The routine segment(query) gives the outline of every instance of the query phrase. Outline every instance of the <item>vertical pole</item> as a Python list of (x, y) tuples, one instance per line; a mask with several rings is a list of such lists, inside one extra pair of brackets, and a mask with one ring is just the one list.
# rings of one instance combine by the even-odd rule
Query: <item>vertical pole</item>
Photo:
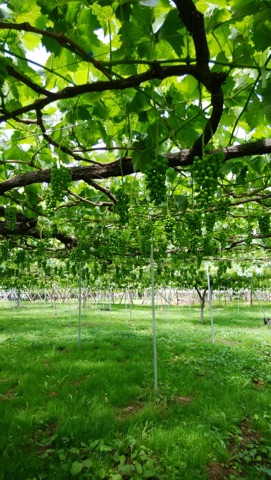
[(81, 322), (82, 304), (81, 298), (82, 282), (82, 277), (81, 264), (81, 260), (79, 263), (78, 288), (78, 296), (79, 304), (78, 323), (78, 349), (81, 350)]
[(166, 306), (167, 300), (167, 291), (165, 287), (164, 288), (164, 320), (166, 320), (167, 316), (167, 304)]
[(207, 266), (207, 272), (208, 290), (208, 297), (210, 312), (211, 324), (212, 338), (213, 343), (214, 341), (214, 324), (213, 319), (212, 304), (211, 291), (210, 282), (210, 278), (209, 274), (208, 265)]
[(130, 311), (129, 309), (130, 313), (130, 322), (132, 319), (132, 301), (131, 292), (129, 289), (130, 304)]
[(157, 390), (158, 386), (157, 362), (157, 355), (156, 334), (156, 327), (155, 308), (155, 304), (154, 283), (154, 269), (153, 248), (153, 235), (151, 238), (151, 278), (152, 300), (152, 321), (153, 343), (153, 351), (154, 373), (154, 390)]

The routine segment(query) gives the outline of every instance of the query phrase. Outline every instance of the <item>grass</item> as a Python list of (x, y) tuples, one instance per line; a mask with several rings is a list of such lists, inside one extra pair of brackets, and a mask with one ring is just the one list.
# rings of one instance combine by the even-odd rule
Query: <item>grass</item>
[(263, 325), (262, 315), (257, 306), (214, 305), (215, 341), (211, 342), (211, 330), (207, 311), (206, 325), (200, 325), (200, 307), (171, 307), (165, 311), (157, 308), (158, 391), (154, 393), (152, 324), (150, 307), (137, 306), (131, 309), (115, 304), (111, 311), (101, 311), (90, 305), (82, 313), (82, 350), (78, 350), (78, 309), (76, 303), (59, 304), (56, 309), (50, 304), (23, 302), (19, 310), (10, 302), (1, 302), (0, 325), (0, 480), (66, 480), (72, 478), (85, 479), (140, 479), (144, 478), (174, 480), (271, 479), (271, 412), (270, 408), (271, 390), (271, 328)]

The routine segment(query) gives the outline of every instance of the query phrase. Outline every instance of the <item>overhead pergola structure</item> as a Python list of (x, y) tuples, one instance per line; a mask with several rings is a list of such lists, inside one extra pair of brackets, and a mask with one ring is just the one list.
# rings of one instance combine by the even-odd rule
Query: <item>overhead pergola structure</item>
[[(184, 255), (208, 255), (234, 249), (243, 251), (250, 245), (260, 250), (269, 251), (271, 234), (267, 217), (271, 197), (270, 182), (270, 60), (270, 2), (219, 1), (212, 4), (203, 1), (181, 0), (134, 0), (130, 2), (63, 2), (59, 5), (38, 1), (2, 4), (0, 14), (0, 78), (1, 96), (0, 113), (2, 158), (0, 164), (0, 233), (2, 251), (20, 249), (41, 257), (68, 258), (73, 249), (90, 247), (92, 256), (99, 262), (104, 259), (110, 234), (119, 235), (123, 244), (127, 228), (125, 254), (132, 238), (135, 224), (134, 219), (138, 217), (137, 229), (144, 229), (150, 218), (162, 222), (166, 215), (176, 224), (175, 245), (169, 242), (168, 249), (176, 248), (176, 238), (186, 239), (178, 248)], [(165, 157), (168, 163), (167, 196), (160, 203), (150, 195), (139, 172), (154, 178), (154, 186), (162, 182), (159, 166)], [(195, 157), (202, 158), (209, 154), (216, 161), (215, 152), (223, 152), (223, 162), (215, 179), (211, 170), (201, 173), (202, 185), (196, 185)], [(197, 241), (191, 233), (196, 228), (190, 216), (198, 210), (201, 216), (203, 240)], [(203, 193), (213, 183), (212, 195), (205, 205), (199, 207), (197, 188)], [(144, 253), (140, 244), (135, 246), (132, 255)]]

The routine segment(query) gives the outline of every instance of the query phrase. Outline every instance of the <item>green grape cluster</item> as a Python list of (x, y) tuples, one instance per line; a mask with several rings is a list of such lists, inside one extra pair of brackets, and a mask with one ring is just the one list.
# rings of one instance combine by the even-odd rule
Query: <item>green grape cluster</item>
[(130, 199), (128, 194), (121, 188), (119, 188), (115, 193), (115, 197), (117, 202), (114, 208), (114, 212), (118, 214), (119, 216), (121, 225), (123, 225), (127, 224), (129, 217), (129, 201)]
[(258, 224), (260, 232), (263, 235), (268, 235), (270, 232), (270, 215), (267, 213), (265, 213), (258, 217)]
[(72, 180), (72, 177), (69, 170), (66, 167), (62, 166), (58, 167), (55, 163), (51, 168), (51, 171), (50, 175), (52, 192), (57, 200), (60, 201), (62, 200), (64, 191), (68, 188)]
[(185, 215), (185, 222), (188, 228), (189, 232), (195, 235), (201, 236), (202, 232), (202, 217), (200, 211), (196, 210), (192, 210), (194, 211), (188, 212)]
[(222, 229), (219, 233), (218, 235), (218, 239), (220, 243), (221, 249), (224, 249), (226, 247), (227, 243), (227, 236), (226, 229)]
[(207, 234), (209, 234), (213, 232), (214, 227), (216, 220), (216, 216), (214, 212), (206, 212), (204, 216), (204, 222), (206, 229)]
[(153, 234), (153, 227), (152, 223), (150, 223), (148, 224), (142, 225), (140, 232), (141, 240), (141, 251), (143, 256), (148, 256), (150, 255), (151, 247), (151, 241)]
[(193, 254), (197, 254), (198, 253), (199, 243), (199, 236), (195, 235), (191, 235), (189, 239), (189, 245), (188, 249), (189, 253)]
[(251, 245), (253, 238), (253, 234), (251, 228), (247, 231), (247, 235), (245, 239), (245, 244), (248, 248), (252, 246)]
[(2, 256), (3, 260), (6, 260), (8, 258), (9, 250), (9, 242), (5, 241), (3, 241), (1, 245), (1, 258)]
[(227, 271), (227, 264), (226, 262), (221, 260), (221, 261), (218, 262), (217, 275), (217, 276), (221, 278)]
[(207, 235), (203, 237), (202, 247), (203, 249), (203, 254), (206, 256), (211, 256), (215, 254), (216, 252), (216, 248), (215, 244), (210, 235)]
[(164, 220), (164, 228), (167, 240), (172, 241), (174, 236), (174, 231), (175, 221), (173, 217), (169, 215), (167, 215)]
[(225, 198), (223, 199), (219, 199), (216, 203), (216, 211), (217, 219), (220, 220), (225, 220), (229, 211), (230, 204), (230, 200), (229, 198)]
[(120, 255), (121, 255), (125, 254), (126, 248), (126, 243), (125, 238), (122, 234), (122, 232), (116, 232), (112, 231), (111, 233), (110, 230), (107, 236), (107, 243), (106, 247), (107, 253), (106, 257), (119, 254)]
[(166, 172), (168, 168), (168, 162), (167, 158), (163, 157), (159, 157), (154, 159), (146, 166), (145, 171), (145, 179), (146, 187), (149, 192), (150, 196), (150, 200), (156, 205), (160, 205), (161, 203), (165, 202), (166, 198), (166, 194), (167, 190), (165, 182), (166, 180)]
[(204, 154), (202, 158), (195, 156), (193, 166), (193, 176), (195, 187), (195, 192), (197, 195), (197, 202), (200, 208), (206, 208), (213, 201), (215, 192), (217, 191), (218, 178), (220, 174), (220, 170), (224, 159), (224, 155), (223, 152), (214, 152), (209, 154)]
[(18, 250), (16, 254), (16, 264), (18, 264), (23, 265), (25, 261), (26, 255), (24, 250)]
[(46, 210), (49, 216), (53, 216), (54, 214), (57, 202), (51, 190), (52, 189), (47, 189), (46, 193), (45, 191), (45, 196), (44, 201), (45, 199)]
[(7, 206), (5, 209), (5, 217), (6, 225), (9, 230), (15, 230), (16, 226), (17, 217), (16, 212), (16, 208), (12, 206)]
[(47, 191), (45, 198), (46, 208), (49, 214), (53, 214), (56, 207), (57, 202), (59, 202), (63, 200), (64, 193), (67, 189), (72, 181), (72, 177), (69, 171), (66, 167), (62, 166), (58, 167), (55, 163), (51, 168), (50, 176), (51, 186), (50, 190)]

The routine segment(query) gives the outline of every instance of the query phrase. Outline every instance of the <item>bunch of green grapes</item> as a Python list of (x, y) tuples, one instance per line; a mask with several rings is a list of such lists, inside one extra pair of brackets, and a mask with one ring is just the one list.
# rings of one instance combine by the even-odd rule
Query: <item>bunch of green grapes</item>
[(209, 206), (209, 204), (213, 201), (215, 192), (217, 191), (218, 178), (220, 174), (220, 170), (224, 159), (224, 155), (223, 152), (214, 152), (209, 154), (204, 154), (202, 158), (195, 156), (193, 166), (193, 176), (195, 187), (195, 193), (197, 193), (197, 201), (200, 208), (204, 208)]
[(51, 180), (51, 188), (53, 193), (56, 200), (60, 201), (63, 199), (63, 195), (69, 186), (72, 180), (72, 177), (69, 170), (66, 167), (62, 166), (58, 167), (55, 163), (51, 168), (50, 178)]
[(203, 249), (203, 254), (207, 256), (211, 256), (215, 254), (216, 252), (216, 246), (210, 235), (207, 235), (203, 237), (202, 247)]
[(15, 230), (16, 226), (17, 217), (16, 212), (16, 208), (13, 206), (7, 206), (5, 209), (5, 217), (6, 225), (9, 230)]
[(217, 275), (217, 276), (221, 278), (227, 271), (227, 264), (226, 262), (221, 260), (221, 261), (218, 262)]
[(175, 221), (173, 217), (169, 215), (167, 215), (164, 220), (164, 228), (167, 240), (172, 241), (173, 242)]
[(196, 210), (192, 210), (194, 211), (188, 212), (185, 215), (185, 222), (187, 226), (190, 233), (196, 235), (201, 236), (202, 232), (202, 217), (200, 211)]
[(218, 220), (225, 220), (229, 211), (230, 203), (230, 199), (228, 198), (222, 198), (224, 199), (219, 199), (216, 203), (216, 215)]
[(249, 249), (251, 246), (251, 245), (253, 238), (253, 233), (251, 228), (249, 228), (247, 232), (247, 235), (245, 239), (245, 244)]
[(4, 241), (1, 243), (0, 254), (1, 258), (3, 261), (7, 259), (8, 258), (9, 250), (9, 243), (8, 241)]
[(189, 238), (188, 249), (189, 253), (192, 254), (197, 254), (198, 252), (200, 241), (200, 237), (192, 234)]
[(49, 214), (53, 214), (56, 207), (57, 203), (62, 201), (65, 192), (68, 188), (72, 180), (72, 176), (67, 168), (63, 166), (58, 167), (56, 164), (52, 164), (50, 175), (51, 187), (47, 192), (45, 198), (46, 208)]
[(218, 235), (218, 239), (220, 243), (221, 247), (221, 249), (224, 249), (226, 247), (227, 243), (227, 236), (226, 229), (222, 229), (219, 233)]
[(52, 192), (51, 189), (47, 189), (45, 193), (45, 197), (44, 197), (46, 208), (46, 210), (49, 216), (53, 216), (54, 214), (57, 202), (55, 197), (54, 197)]
[(150, 223), (143, 225), (142, 226), (140, 230), (141, 250), (143, 256), (148, 256), (150, 255), (151, 247), (151, 240), (153, 236), (153, 226), (151, 222)]
[(270, 217), (268, 213), (265, 213), (258, 217), (258, 224), (260, 232), (263, 235), (268, 235), (270, 232)]
[(165, 202), (166, 198), (166, 194), (167, 190), (165, 182), (166, 180), (166, 172), (168, 168), (168, 162), (167, 158), (163, 157), (159, 157), (154, 159), (146, 166), (145, 171), (145, 181), (147, 190), (149, 191), (150, 199), (155, 205), (159, 205), (164, 202)]
[(209, 212), (205, 213), (204, 218), (204, 223), (206, 228), (206, 232), (209, 234), (213, 232), (214, 226), (216, 221), (216, 217), (215, 212), (211, 211), (213, 212)]
[(128, 194), (121, 188), (119, 188), (115, 193), (115, 197), (117, 202), (114, 208), (114, 212), (118, 214), (119, 216), (121, 225), (123, 225), (127, 224), (129, 217), (129, 201), (130, 199)]
[(16, 254), (16, 264), (20, 264), (20, 265), (24, 264), (26, 256), (26, 255), (24, 250), (18, 250)]

